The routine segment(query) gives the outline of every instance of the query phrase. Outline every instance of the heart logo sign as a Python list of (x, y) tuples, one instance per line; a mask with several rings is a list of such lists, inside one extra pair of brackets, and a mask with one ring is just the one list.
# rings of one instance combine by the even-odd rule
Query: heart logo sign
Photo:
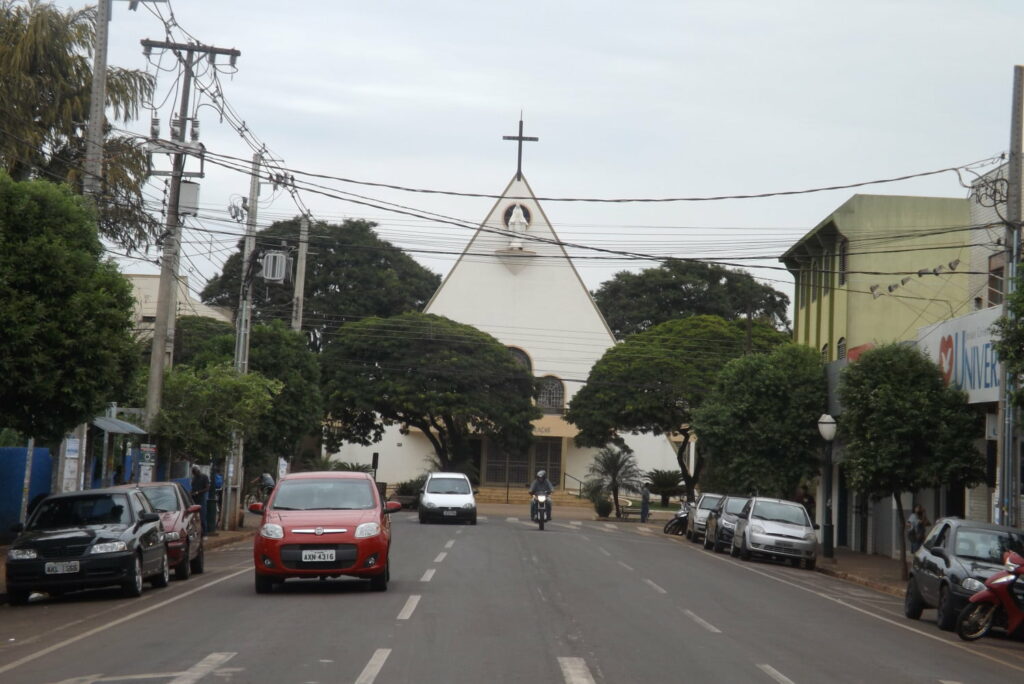
[(941, 337), (939, 348), (939, 364), (943, 374), (945, 384), (948, 386), (953, 376), (954, 368), (954, 343), (953, 336), (950, 335)]

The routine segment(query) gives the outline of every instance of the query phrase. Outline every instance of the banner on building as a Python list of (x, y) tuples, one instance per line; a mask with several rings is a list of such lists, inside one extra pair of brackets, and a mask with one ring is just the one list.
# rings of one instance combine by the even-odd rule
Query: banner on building
[(918, 330), (917, 344), (922, 351), (940, 366), (946, 384), (964, 390), (968, 395), (968, 402), (972, 404), (998, 402), (1000, 381), (998, 360), (993, 345), (992, 326), (1001, 314), (1001, 308), (995, 307), (982, 310), (931, 325)]

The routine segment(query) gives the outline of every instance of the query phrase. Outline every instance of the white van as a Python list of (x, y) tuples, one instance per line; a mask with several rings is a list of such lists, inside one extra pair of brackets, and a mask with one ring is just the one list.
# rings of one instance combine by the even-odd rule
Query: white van
[(473, 488), (467, 476), (461, 473), (449, 472), (435, 472), (428, 475), (420, 494), (419, 507), (419, 522), (423, 524), (430, 520), (468, 521), (472, 525), (477, 524), (477, 511)]

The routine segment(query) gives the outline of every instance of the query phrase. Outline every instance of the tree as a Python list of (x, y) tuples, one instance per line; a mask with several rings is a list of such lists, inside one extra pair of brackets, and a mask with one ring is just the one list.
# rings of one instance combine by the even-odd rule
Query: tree
[(195, 461), (210, 463), (225, 456), (230, 449), (233, 431), (239, 431), (248, 437), (256, 434), (260, 421), (271, 410), (273, 398), (282, 390), (282, 383), (256, 373), (240, 374), (226, 363), (196, 369), (188, 366), (177, 366), (167, 373), (164, 385), (162, 405), (151, 430), (163, 444)]
[(681, 471), (675, 470), (670, 470), (652, 469), (646, 473), (646, 478), (650, 483), (650, 491), (655, 494), (661, 496), (661, 506), (668, 507), (670, 496), (677, 496), (686, 490), (679, 485), (682, 480), (682, 475)]
[(16, 182), (0, 170), (0, 378), (0, 425), (51, 443), (60, 440), (67, 430), (98, 415), (109, 401), (118, 401), (130, 391), (139, 358), (133, 340), (133, 300), (129, 283), (104, 256), (92, 209), (66, 187), (43, 181)]
[[(688, 467), (686, 453), (689, 443), (691, 411), (702, 403), (711, 389), (718, 372), (729, 360), (743, 354), (747, 346), (745, 322), (728, 321), (716, 316), (694, 316), (662, 323), (644, 332), (633, 335), (621, 344), (609, 348), (591, 370), (587, 382), (572, 399), (565, 419), (580, 430), (574, 441), (580, 446), (602, 447), (608, 444), (625, 444), (621, 434), (634, 432), (683, 436), (677, 457), (688, 497), (691, 501), (704, 463), (700, 450), (692, 474)], [(760, 322), (753, 322), (754, 333), (751, 337), (753, 351), (762, 352), (785, 341), (785, 335)]]
[[(91, 53), (95, 46), (96, 7), (62, 11), (41, 0), (0, 0), (0, 126), (0, 168), (17, 180), (36, 178), (66, 182), (81, 191), (85, 153), (84, 126), (89, 118), (92, 78)], [(129, 249), (149, 241), (159, 228), (145, 208), (141, 191), (150, 171), (143, 145), (128, 137), (111, 135), (108, 127), (104, 141), (105, 187), (98, 201), (100, 233)], [(151, 99), (156, 79), (143, 71), (108, 67), (106, 78), (106, 106), (112, 109), (113, 119), (125, 122), (136, 118), (141, 104)]]
[(1010, 400), (1016, 408), (1024, 407), (1024, 393), (1020, 385), (1020, 379), (1024, 377), (1024, 288), (1024, 277), (1018, 277), (1016, 284), (1006, 302), (1007, 314), (999, 318), (993, 326), (995, 335), (994, 346), (999, 360), (1003, 362), (1006, 373), (1018, 379), (1018, 383), (1007, 388)]
[(642, 473), (636, 463), (634, 455), (627, 448), (605, 447), (598, 452), (588, 468), (588, 475), (602, 484), (603, 489), (612, 496), (616, 517), (621, 517), (621, 509), (619, 501), (619, 494), (620, 490), (635, 491), (640, 489), (642, 482)]
[(694, 428), (714, 468), (716, 485), (727, 491), (789, 497), (804, 478), (812, 477), (818, 472), (821, 444), (816, 422), (827, 402), (826, 382), (819, 355), (804, 345), (786, 344), (766, 354), (746, 356), (731, 360), (719, 374), (714, 388), (706, 401), (693, 412)]
[[(906, 526), (905, 515), (900, 498), (903, 493), (946, 484), (953, 486), (971, 486), (984, 478), (983, 459), (973, 443), (979, 417), (966, 405), (966, 395), (961, 391), (944, 386), (941, 369), (914, 347), (901, 344), (889, 344), (869, 350), (844, 370), (840, 377), (839, 395), (844, 411), (838, 423), (838, 436), (844, 443), (844, 465), (850, 486), (875, 498), (893, 496), (902, 529)], [(901, 559), (906, 557), (906, 535), (901, 534)], [(906, 580), (907, 569), (903, 563), (902, 574)]]
[(592, 295), (617, 338), (622, 339), (667, 321), (697, 315), (714, 315), (729, 320), (744, 318), (762, 321), (777, 329), (788, 329), (789, 322), (786, 314), (789, 300), (785, 294), (757, 281), (745, 271), (700, 262), (671, 259), (658, 266), (636, 273), (622, 271), (601, 285)]
[(215, 363), (233, 360), (234, 351), (235, 327), (224, 321), (202, 316), (180, 316), (175, 323), (174, 346), (174, 356), (175, 364), (202, 367)]
[(330, 427), (326, 439), (334, 451), (342, 440), (367, 445), (380, 441), (387, 426), (398, 425), (403, 431), (418, 428), (433, 445), (436, 457), (445, 470), (462, 470), (471, 464), (470, 436), (487, 436), (501, 448), (525, 452), (532, 438), (532, 421), (542, 415), (533, 402), (535, 387), (533, 376), (516, 362), (508, 349), (491, 336), (472, 327), (436, 315), (409, 313), (389, 318), (372, 318), (344, 325), (321, 356), (322, 384)]
[[(304, 327), (309, 333), (310, 348), (320, 352), (342, 324), (372, 316), (387, 317), (421, 309), (440, 284), (440, 279), (390, 243), (378, 238), (373, 229), (376, 224), (361, 220), (346, 220), (341, 225), (317, 222), (310, 227), (310, 251), (317, 256), (308, 262), (304, 291)], [(204, 303), (236, 308), (240, 286), (242, 241), (238, 251), (226, 260), (222, 274), (211, 279), (202, 293)], [(290, 320), (293, 294), (291, 286), (269, 284), (254, 289), (254, 314), (255, 321)], [(275, 223), (257, 234), (257, 245), (272, 249), (279, 248), (282, 241), (294, 248), (298, 243), (299, 218)]]

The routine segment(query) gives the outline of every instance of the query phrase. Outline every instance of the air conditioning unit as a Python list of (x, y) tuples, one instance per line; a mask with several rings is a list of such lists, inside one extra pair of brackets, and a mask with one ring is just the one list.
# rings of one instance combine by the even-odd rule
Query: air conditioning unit
[(283, 282), (286, 276), (288, 259), (286, 252), (276, 251), (267, 251), (262, 258), (262, 276), (264, 280), (272, 282)]

